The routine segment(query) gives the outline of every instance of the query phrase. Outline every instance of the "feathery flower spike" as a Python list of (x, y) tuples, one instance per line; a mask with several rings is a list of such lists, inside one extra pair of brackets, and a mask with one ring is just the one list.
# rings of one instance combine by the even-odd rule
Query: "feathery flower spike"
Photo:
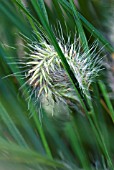
[[(78, 99), (75, 93), (73, 86), (70, 81), (68, 76), (65, 71), (63, 67), (60, 59), (57, 53), (52, 45), (50, 44), (41, 36), (41, 41), (40, 43), (36, 42), (28, 43), (27, 47), (28, 53), (27, 51), (27, 56), (24, 56), (19, 62), (18, 60), (18, 64), (22, 66), (24, 74), (24, 79), (26, 80), (25, 84), (28, 84), (31, 88), (31, 94), (29, 99), (29, 103), (33, 95), (35, 98), (35, 104), (40, 99), (42, 105), (44, 105), (49, 102), (51, 102), (52, 109), (51, 113), (53, 114), (54, 110), (53, 112), (55, 102), (59, 102), (60, 101), (67, 105), (69, 102), (74, 101), (78, 101)], [(101, 69), (101, 60), (103, 59), (99, 59), (100, 52), (96, 53), (96, 50), (97, 46), (95, 42), (88, 52), (82, 52), (80, 46), (79, 39), (76, 40), (76, 35), (73, 43), (71, 43), (71, 39), (69, 35), (68, 40), (66, 44), (62, 33), (62, 40), (59, 38), (57, 38), (58, 43), (67, 60), (67, 61), (79, 84), (80, 89), (86, 97), (90, 97), (88, 95), (89, 88), (91, 84), (95, 79)]]

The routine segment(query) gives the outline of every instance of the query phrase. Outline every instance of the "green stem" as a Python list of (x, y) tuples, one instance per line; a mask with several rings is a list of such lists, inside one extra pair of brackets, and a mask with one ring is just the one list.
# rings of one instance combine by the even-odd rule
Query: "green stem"
[(38, 131), (40, 135), (42, 141), (47, 154), (49, 157), (50, 158), (52, 158), (52, 155), (49, 147), (45, 136), (43, 130), (43, 129), (40, 122), (39, 123), (38, 117), (36, 113), (34, 113), (33, 116), (34, 121), (36, 125)]

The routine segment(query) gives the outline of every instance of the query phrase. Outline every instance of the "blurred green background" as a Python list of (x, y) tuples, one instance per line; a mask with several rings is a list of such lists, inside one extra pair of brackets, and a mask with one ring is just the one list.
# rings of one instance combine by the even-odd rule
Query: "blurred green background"
[[(114, 10), (114, 0), (75, 0), (75, 6), (79, 12), (79, 18), (82, 26), (82, 30), (77, 27), (71, 4), (72, 0), (69, 1), (65, 0), (29, 0), (0, 0), (0, 79), (0, 170), (14, 169), (25, 170), (39, 170), (56, 169), (60, 170), (65, 169), (72, 170), (85, 169), (89, 170), (94, 169), (98, 170), (103, 169), (114, 169), (114, 91)], [(30, 39), (34, 41), (34, 35), (35, 30), (39, 30), (40, 28), (38, 24), (42, 25), (44, 32), (48, 35), (45, 27), (42, 23), (41, 19), (38, 14), (39, 12), (34, 3), (42, 9), (42, 16), (48, 16), (49, 24), (50, 27), (57, 27), (57, 22), (60, 21), (62, 29), (66, 39), (67, 39), (67, 34), (65, 28), (65, 23), (68, 29), (71, 33), (71, 38), (73, 39), (76, 30), (80, 37), (83, 30), (88, 43), (90, 45), (97, 39), (101, 49), (103, 46), (103, 56), (106, 55), (102, 64), (104, 68), (99, 78), (92, 86), (92, 102), (95, 113), (95, 122), (92, 116), (87, 117), (83, 108), (76, 102), (75, 109), (71, 109), (71, 118), (67, 120), (64, 110), (61, 109), (61, 113), (55, 117), (49, 115), (42, 109), (43, 114), (42, 121), (39, 120), (39, 115), (32, 102), (28, 111), (28, 102), (26, 99), (29, 95), (26, 87), (19, 91), (20, 86), (25, 82), (21, 79), (15, 73), (19, 71), (18, 65), (11, 65), (10, 62), (17, 61), (18, 58), (24, 55), (23, 43), (20, 34), (22, 34)], [(92, 30), (95, 26), (96, 30)]]

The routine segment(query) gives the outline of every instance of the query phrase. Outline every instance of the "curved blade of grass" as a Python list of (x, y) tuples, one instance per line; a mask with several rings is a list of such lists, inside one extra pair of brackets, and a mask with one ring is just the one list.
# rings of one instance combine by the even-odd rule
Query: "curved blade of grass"
[(78, 12), (74, 3), (74, 0), (69, 0), (70, 4), (71, 4), (71, 8), (73, 12), (75, 21), (78, 31), (81, 41), (82, 45), (83, 48), (84, 46), (85, 52), (86, 50), (89, 51), (88, 44), (84, 31), (79, 17)]
[[(4, 140), (4, 139), (0, 137), (0, 160), (11, 161), (19, 163), (27, 163), (29, 165), (36, 165), (38, 164), (46, 166), (62, 168), (64, 169), (66, 168), (64, 164), (47, 158), (43, 156), (32, 150), (28, 149), (26, 149), (17, 145), (12, 142), (8, 142)], [(8, 152), (6, 153), (10, 156), (4, 156), (4, 152)]]
[(64, 23), (64, 20), (62, 11), (59, 4), (57, 0), (52, 0), (54, 6), (57, 12), (57, 15), (60, 21), (60, 23)]
[(58, 150), (62, 150), (61, 151), (65, 156), (65, 158), (71, 162), (75, 162), (70, 150), (67, 146), (68, 145), (65, 145), (63, 140), (59, 134), (55, 129), (54, 126), (54, 122), (51, 121), (50, 118), (48, 118), (44, 110), (43, 111), (44, 116), (45, 115), (43, 119), (45, 120), (43, 120), (46, 127), (47, 132), (49, 133), (52, 139), (52, 143), (54, 143), (54, 146), (58, 148)]
[(45, 7), (44, 0), (37, 0), (36, 6), (38, 2), (38, 4), (39, 4), (43, 14), (46, 19), (49, 25), (49, 22), (47, 12)]
[[(34, 18), (34, 16), (29, 13), (20, 1), (16, 0), (13, 0), (13, 4), (14, 2), (24, 13), (28, 19), (31, 25), (31, 26), (33, 29), (35, 33), (36, 34), (39, 41), (41, 40), (41, 38), (37, 32), (39, 31), (36, 29), (39, 29), (44, 35), (45, 33), (45, 32), (43, 28), (39, 22)], [(37, 25), (37, 26), (36, 28), (35, 22)]]
[[(9, 111), (9, 115), (10, 117), (14, 117), (15, 116), (18, 121), (20, 126), (19, 127), (21, 126), (21, 129), (26, 131), (23, 131), (27, 133), (25, 134), (29, 136), (28, 137), (29, 143), (32, 143), (35, 149), (39, 152), (43, 154), (45, 153), (45, 152), (40, 140), (39, 139), (36, 135), (32, 127), (31, 123), (26, 117), (24, 114), (25, 110), (23, 110), (21, 105), (20, 104), (17, 100), (17, 93), (15, 91), (14, 87), (11, 88), (12, 85), (10, 81), (6, 82), (6, 81), (5, 79), (5, 84), (1, 79), (0, 84), (0, 100), (4, 106)], [(15, 118), (13, 121), (15, 124), (15, 125), (19, 124), (15, 121)], [(7, 101), (8, 101), (8, 104), (4, 102)], [(6, 86), (8, 83), (8, 87)], [(22, 131), (19, 132), (22, 133)], [(7, 96), (5, 95), (8, 94)], [(5, 90), (5, 94), (4, 92)], [(13, 96), (12, 94), (13, 92)]]
[(49, 147), (45, 136), (44, 133), (42, 126), (39, 120), (38, 121), (38, 117), (37, 113), (33, 113), (33, 118), (39, 133), (40, 133), (40, 134), (43, 144), (48, 156), (50, 157), (48, 158), (52, 158), (52, 156), (51, 151)]
[(79, 16), (83, 23), (85, 27), (88, 31), (94, 35), (94, 37), (98, 39), (104, 46), (109, 52), (113, 53), (114, 52), (114, 48), (109, 42), (96, 28), (88, 21), (79, 13)]
[(112, 119), (113, 123), (114, 121), (114, 110), (112, 104), (110, 100), (105, 86), (103, 82), (101, 81), (97, 82), (99, 83), (99, 86), (101, 90), (106, 103), (109, 109), (111, 114), (110, 115)]
[(99, 121), (99, 126), (101, 130), (105, 136), (103, 135), (105, 139), (105, 142), (107, 146), (107, 148), (111, 148), (108, 146), (110, 145), (109, 142), (109, 136), (108, 129), (105, 118), (104, 116), (102, 107), (101, 102), (101, 98), (98, 88), (98, 84), (96, 83), (93, 84), (94, 94), (94, 101), (92, 102), (93, 104), (94, 109), (95, 113), (99, 113), (96, 115), (97, 121), (98, 123)]
[(21, 145), (21, 146), (28, 147), (28, 146), (21, 134), (15, 125), (7, 112), (1, 103), (0, 104), (0, 115), (4, 122), (8, 128), (10, 132), (14, 138), (17, 142), (17, 143)]
[[(76, 127), (76, 125), (74, 125), (74, 123), (70, 124), (68, 124), (66, 128), (66, 134), (70, 141), (71, 145), (71, 146), (73, 150), (77, 157), (77, 154), (79, 158), (83, 168), (86, 170), (90, 170), (90, 168), (91, 170), (90, 165), (87, 158), (83, 147), (79, 136), (78, 131)], [(75, 128), (73, 127), (75, 126)], [(73, 130), (75, 129), (75, 131)]]
[[(98, 39), (108, 51), (112, 53), (113, 51), (114, 53), (114, 47), (112, 47), (112, 46), (100, 32), (88, 21), (78, 12), (80, 18), (83, 24), (88, 31), (94, 35), (94, 37)], [(68, 11), (69, 11), (70, 14), (73, 14), (73, 11), (72, 11), (69, 3), (65, 0), (58, 0), (62, 7), (66, 9)]]
[(25, 16), (29, 16), (32, 20), (38, 24), (38, 26), (40, 26), (38, 21), (28, 12), (21, 2), (17, 0), (13, 0), (13, 4), (14, 3), (27, 15)]

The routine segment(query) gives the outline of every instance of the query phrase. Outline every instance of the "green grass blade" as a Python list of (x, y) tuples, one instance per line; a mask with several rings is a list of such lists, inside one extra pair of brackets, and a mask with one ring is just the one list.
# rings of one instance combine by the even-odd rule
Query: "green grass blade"
[(46, 127), (46, 130), (49, 135), (50, 137), (51, 135), (52, 143), (54, 143), (54, 147), (58, 148), (57, 149), (57, 150), (61, 150), (61, 154), (62, 152), (64, 156), (65, 154), (65, 158), (68, 160), (70, 161), (68, 162), (75, 162), (73, 157), (71, 153), (69, 148), (65, 145), (63, 140), (58, 132), (55, 128), (55, 122), (51, 121), (49, 116), (49, 119), (44, 111), (43, 114), (44, 115), (45, 115), (43, 119), (43, 125), (47, 126)]
[(104, 46), (109, 52), (113, 53), (114, 52), (114, 48), (109, 42), (96, 28), (88, 21), (79, 13), (80, 18), (82, 21), (82, 22), (87, 30), (92, 34), (94, 35), (94, 37), (98, 39), (102, 44), (103, 46), (104, 44)]
[(108, 95), (105, 85), (102, 81), (97, 82), (99, 83), (99, 86), (101, 90), (106, 103), (110, 111), (110, 115), (112, 119), (113, 123), (114, 121), (114, 110), (111, 102)]
[[(78, 138), (80, 138), (78, 132), (76, 128), (76, 124), (74, 129), (74, 126), (72, 124), (68, 124), (66, 128), (66, 134), (70, 141), (71, 145), (71, 146), (73, 150), (77, 157), (77, 154), (79, 158), (83, 168), (86, 170), (90, 170), (91, 169), (87, 158), (82, 145), (81, 142), (82, 141)], [(74, 132), (76, 131), (76, 133)], [(75, 128), (75, 131), (74, 130)]]
[[(102, 34), (88, 21), (78, 12), (79, 14), (79, 16), (83, 24), (88, 31), (96, 38), (103, 44), (108, 51), (112, 53), (113, 51), (114, 53), (114, 47), (112, 47), (112, 46)], [(70, 5), (67, 1), (63, 0), (58, 0), (61, 5), (62, 7), (63, 5), (63, 9), (64, 8), (68, 11), (69, 11), (70, 14), (73, 14), (73, 10), (72, 12)]]
[(84, 31), (79, 17), (78, 12), (74, 3), (74, 0), (69, 0), (70, 4), (71, 4), (71, 8), (73, 12), (75, 21), (78, 31), (83, 48), (84, 46), (85, 52), (87, 50), (88, 51), (89, 50), (88, 45), (88, 44)]
[[(0, 100), (3, 104), (5, 108), (7, 108), (8, 111), (9, 109), (10, 114), (9, 116), (14, 118), (15, 116), (15, 119), (13, 119), (13, 122), (20, 127), (21, 127), (22, 131), (19, 132), (22, 133), (23, 129), (25, 133), (26, 131), (26, 136), (28, 136), (28, 140), (25, 141), (28, 141), (29, 139), (29, 143), (31, 143), (37, 151), (44, 154), (45, 153), (42, 145), (40, 141), (36, 135), (34, 131), (32, 126), (33, 126), (26, 116), (24, 114), (25, 111), (17, 100), (17, 95), (13, 86), (11, 89), (12, 84), (8, 81), (9, 82), (5, 81), (5, 83), (2, 81), (0, 81)], [(2, 92), (5, 91), (8, 95), (9, 96), (4, 95), (6, 94)], [(4, 103), (6, 102), (4, 101), (9, 101), (8, 104), (8, 105)], [(10, 85), (7, 87), (6, 84)], [(17, 119), (18, 121), (18, 122), (16, 121)], [(12, 94), (13, 92), (13, 96)], [(10, 86), (10, 89), (9, 87)]]
[(57, 0), (52, 0), (54, 6), (57, 12), (58, 19), (59, 19), (61, 24), (65, 22), (63, 17), (63, 13), (59, 4)]
[(30, 30), (28, 26), (24, 24), (26, 23), (22, 22), (18, 16), (17, 14), (16, 16), (16, 12), (15, 9), (12, 10), (8, 7), (9, 3), (10, 2), (2, 1), (0, 5), (0, 9), (7, 17), (8, 15), (8, 17), (10, 20), (11, 21), (15, 24), (18, 29), (24, 34), (29, 37), (31, 37), (30, 34)]
[(41, 123), (38, 119), (38, 117), (36, 113), (34, 113), (33, 116), (33, 118), (37, 128), (42, 140), (43, 144), (48, 156), (50, 157), (48, 158), (52, 158), (51, 150), (50, 149), (45, 136), (44, 133)]
[(1, 103), (0, 104), (0, 115), (4, 122), (8, 128), (10, 132), (14, 138), (17, 142), (17, 143), (21, 145), (21, 146), (28, 147), (28, 146), (23, 137), (15, 125), (7, 112)]
[[(39, 41), (41, 40), (41, 38), (37, 32), (39, 31), (36, 29), (40, 29), (40, 31), (42, 31), (45, 35), (43, 27), (41, 25), (36, 19), (35, 17), (28, 12), (21, 2), (17, 0), (13, 0), (13, 1), (24, 13), (29, 21), (29, 22), (35, 33), (36, 34)], [(36, 25), (35, 24), (37, 24), (37, 28)]]
[(35, 0), (37, 1), (36, 6), (38, 2), (39, 6), (40, 4), (40, 9), (41, 9), (43, 14), (46, 19), (47, 22), (49, 23), (47, 12), (45, 7), (44, 0)]
[[(4, 139), (0, 137), (0, 153), (3, 153), (3, 154), (0, 154), (0, 160), (11, 161), (13, 161), (15, 163), (27, 163), (29, 165), (33, 165), (37, 167), (37, 165), (41, 165), (45, 166), (56, 167), (64, 169), (66, 168), (64, 164), (53, 160), (47, 159), (49, 158), (44, 157), (36, 152), (32, 150), (28, 149), (26, 149), (17, 145), (12, 142), (8, 142), (4, 140)], [(6, 156), (8, 157), (4, 156), (4, 153), (5, 152), (9, 153), (7, 154), (12, 156)]]

